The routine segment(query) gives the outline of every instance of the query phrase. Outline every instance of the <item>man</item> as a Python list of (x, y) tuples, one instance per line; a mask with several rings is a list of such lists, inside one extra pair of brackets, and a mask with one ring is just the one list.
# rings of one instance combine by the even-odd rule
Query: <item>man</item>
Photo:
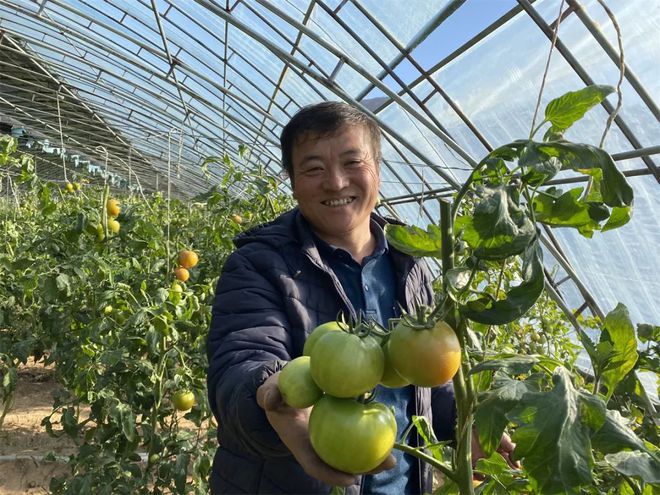
[[(282, 161), (288, 172), (298, 208), (242, 234), (235, 241), (238, 249), (228, 258), (218, 285), (208, 343), (210, 403), (219, 424), (219, 448), (214, 461), (211, 483), (212, 493), (306, 493), (328, 493), (332, 485), (347, 486), (347, 494), (368, 493), (398, 494), (428, 492), (431, 488), (431, 471), (415, 459), (398, 451), (372, 474), (357, 476), (337, 471), (324, 463), (312, 450), (307, 429), (310, 409), (298, 410), (285, 405), (277, 388), (278, 372), (289, 361), (301, 355), (305, 339), (318, 324), (333, 320), (341, 312), (354, 318), (360, 314), (384, 324), (397, 315), (399, 305), (408, 311), (432, 303), (431, 275), (425, 263), (388, 247), (383, 231), (386, 221), (374, 213), (380, 182), (380, 131), (375, 120), (347, 104), (329, 101), (299, 110), (281, 134)], [(394, 407), (399, 433), (408, 425), (412, 414), (429, 416), (439, 439), (452, 439), (455, 416), (452, 383), (432, 390), (410, 386), (395, 390), (379, 387), (377, 399)]]

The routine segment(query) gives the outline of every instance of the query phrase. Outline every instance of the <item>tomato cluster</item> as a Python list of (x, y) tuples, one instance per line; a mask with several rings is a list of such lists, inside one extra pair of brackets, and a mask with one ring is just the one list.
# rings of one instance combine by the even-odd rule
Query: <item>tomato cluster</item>
[[(398, 322), (390, 334), (370, 331), (373, 327), (361, 323), (354, 327), (341, 322), (327, 322), (315, 328), (305, 343), (302, 356), (290, 361), (280, 373), (278, 385), (284, 401), (290, 406), (296, 408), (313, 407), (309, 421), (310, 440), (317, 454), (329, 465), (339, 470), (355, 474), (371, 471), (386, 459), (395, 443), (397, 428), (393, 412), (382, 403), (362, 399), (379, 384), (392, 388), (402, 387), (410, 384), (429, 387), (444, 383), (452, 378), (460, 365), (461, 355), (459, 342), (452, 328), (442, 321), (435, 323), (420, 323), (406, 317)], [(346, 450), (350, 445), (350, 456)]]

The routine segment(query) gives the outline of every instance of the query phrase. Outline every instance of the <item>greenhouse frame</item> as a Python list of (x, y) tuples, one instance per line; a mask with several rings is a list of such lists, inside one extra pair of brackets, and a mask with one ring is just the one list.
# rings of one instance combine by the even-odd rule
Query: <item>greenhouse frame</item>
[[(32, 155), (37, 177), (61, 187), (74, 180), (97, 186), (109, 185), (111, 194), (146, 197), (158, 192), (187, 204), (198, 202), (230, 172), (260, 173), (272, 177), (281, 193), (290, 194), (291, 186), (281, 163), (279, 136), (284, 126), (301, 107), (328, 100), (347, 102), (375, 118), (383, 131), (378, 212), (423, 229), (439, 222), (442, 202), (452, 201), (486, 156), (507, 143), (530, 138), (542, 122), (545, 106), (558, 97), (590, 86), (614, 88), (565, 133), (565, 139), (605, 149), (634, 192), (630, 220), (615, 230), (588, 232), (541, 225), (538, 234), (542, 251), (545, 291), (579, 333), (584, 317), (602, 319), (620, 303), (627, 307), (632, 324), (660, 325), (660, 189), (660, 1), (633, 0), (189, 0), (0, 0), (0, 133), (15, 137), (20, 151)], [(542, 186), (560, 189), (583, 186), (589, 190), (599, 177), (578, 169), (562, 169)], [(1, 167), (2, 196), (16, 195), (19, 172)], [(657, 383), (647, 375), (644, 386), (657, 405)], [(237, 199), (246, 193), (240, 182), (228, 186)]]

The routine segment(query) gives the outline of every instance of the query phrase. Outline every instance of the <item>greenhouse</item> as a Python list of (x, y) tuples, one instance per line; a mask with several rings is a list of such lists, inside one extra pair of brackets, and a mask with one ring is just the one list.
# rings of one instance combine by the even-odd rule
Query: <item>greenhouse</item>
[(655, 494), (660, 490), (659, 342), (660, 338), (660, 1), (623, 0), (0, 0), (0, 494), (408, 493)]

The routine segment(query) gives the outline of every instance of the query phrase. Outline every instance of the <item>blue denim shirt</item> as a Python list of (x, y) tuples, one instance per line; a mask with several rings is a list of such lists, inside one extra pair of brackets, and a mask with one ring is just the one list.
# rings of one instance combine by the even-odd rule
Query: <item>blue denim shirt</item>
[[(376, 239), (376, 246), (372, 254), (364, 258), (361, 264), (357, 263), (346, 250), (329, 245), (317, 237), (316, 242), (320, 255), (334, 271), (357, 313), (361, 313), (363, 318), (372, 319), (387, 328), (388, 320), (399, 315), (396, 297), (396, 287), (394, 270), (388, 255), (388, 247), (385, 235), (381, 227), (372, 220), (371, 231)], [(363, 477), (362, 494), (402, 495), (415, 492), (410, 482), (412, 469), (416, 466), (414, 458), (398, 450), (394, 450), (393, 454), (398, 462), (395, 468), (377, 474)], [(376, 390), (376, 400), (394, 408), (399, 436), (409, 425), (413, 406), (413, 386), (396, 389), (378, 386)]]

